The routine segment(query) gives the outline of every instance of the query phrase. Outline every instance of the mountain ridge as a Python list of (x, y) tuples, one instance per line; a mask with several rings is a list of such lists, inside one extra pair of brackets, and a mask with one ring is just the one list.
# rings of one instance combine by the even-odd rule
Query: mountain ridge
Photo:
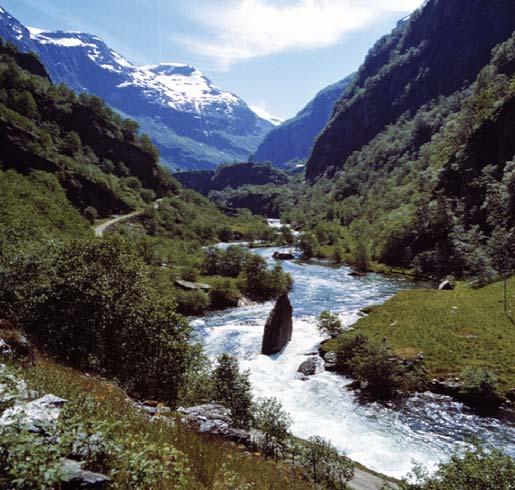
[(0, 35), (23, 51), (35, 51), (46, 67), (53, 81), (58, 83), (63, 82), (78, 92), (86, 91), (101, 97), (122, 115), (131, 117), (139, 123), (143, 132), (148, 133), (160, 149), (163, 162), (173, 168), (199, 169), (204, 168), (214, 168), (217, 164), (246, 159), (256, 148), (261, 139), (274, 126), (270, 122), (260, 118), (242, 99), (231, 93), (220, 89), (197, 69), (188, 65), (177, 63), (163, 63), (156, 65), (136, 66), (110, 47), (96, 35), (74, 31), (49, 31), (33, 27), (27, 28), (3, 8), (0, 11)]
[(311, 101), (292, 118), (288, 119), (268, 133), (257, 149), (253, 159), (257, 161), (271, 161), (275, 166), (282, 167), (286, 166), (290, 163), (303, 162), (308, 158), (316, 138), (328, 122), (333, 110), (334, 105), (351, 83), (355, 75), (354, 73), (343, 79), (320, 90)]
[(439, 95), (449, 95), (474, 79), (482, 67), (488, 64), (492, 48), (512, 35), (515, 4), (509, 0), (497, 0), (491, 3), (483, 0), (444, 2), (437, 0), (429, 0), (404, 23), (400, 24), (392, 33), (379, 40), (369, 53), (352, 86), (344, 97), (337, 103), (333, 118), (317, 140), (307, 165), (307, 178), (312, 179), (317, 178), (330, 168), (334, 171), (343, 167), (348, 157), (370, 141), (389, 124), (394, 123), (405, 111), (412, 112)]

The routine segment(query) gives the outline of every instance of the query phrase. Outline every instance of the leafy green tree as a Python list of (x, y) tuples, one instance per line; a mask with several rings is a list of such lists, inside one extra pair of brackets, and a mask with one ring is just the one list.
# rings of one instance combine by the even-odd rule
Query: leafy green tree
[(292, 421), (288, 413), (284, 411), (280, 402), (275, 398), (266, 398), (257, 400), (253, 409), (254, 420), (253, 427), (261, 431), (262, 435), (259, 442), (263, 452), (277, 459), (280, 453), (286, 449), (290, 436), (290, 428)]
[(353, 265), (356, 271), (364, 273), (370, 271), (370, 261), (368, 253), (367, 247), (363, 241), (359, 240), (355, 247), (353, 255)]
[(39, 114), (37, 105), (34, 97), (30, 91), (24, 90), (24, 91), (15, 96), (14, 105), (16, 110), (21, 114), (30, 119), (35, 120), (39, 118)]
[(240, 372), (238, 361), (235, 357), (228, 354), (222, 354), (218, 359), (213, 374), (213, 387), (215, 400), (228, 407), (231, 411), (234, 422), (241, 427), (249, 427), (252, 416), (252, 402), (251, 387), (249, 379), (249, 374), (246, 372)]
[(310, 233), (303, 233), (300, 238), (299, 245), (305, 259), (310, 259), (316, 255), (319, 247), (319, 243), (317, 238), (314, 234)]
[(319, 436), (314, 436), (309, 438), (308, 443), (303, 452), (302, 459), (303, 464), (311, 480), (316, 484), (323, 484), (328, 488), (333, 488), (341, 490), (346, 489), (346, 483), (353, 478), (354, 474), (353, 464), (348, 460), (341, 457), (334, 446), (330, 442)]
[(403, 490), (512, 490), (515, 479), (515, 460), (501, 450), (495, 448), (489, 449), (479, 445), (474, 448), (454, 453), (449, 461), (439, 464), (435, 472), (431, 474), (421, 465), (416, 465), (414, 470), (409, 477), (409, 481), (404, 480), (400, 485), (385, 484), (385, 490), (392, 490), (397, 487)]
[(69, 131), (65, 136), (62, 141), (61, 150), (64, 154), (69, 156), (73, 156), (81, 150), (82, 145), (80, 137), (78, 133), (74, 131)]
[(96, 209), (92, 206), (87, 206), (84, 210), (83, 214), (86, 219), (87, 219), (89, 223), (93, 225), (96, 219), (97, 219), (98, 213)]
[(333, 338), (339, 335), (343, 330), (343, 326), (341, 321), (337, 315), (327, 310), (323, 310), (319, 316), (317, 324), (317, 328), (322, 334), (327, 336)]

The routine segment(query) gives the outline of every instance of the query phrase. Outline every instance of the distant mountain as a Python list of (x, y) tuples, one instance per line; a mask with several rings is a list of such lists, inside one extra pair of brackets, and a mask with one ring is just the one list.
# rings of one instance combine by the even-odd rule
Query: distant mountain
[(26, 27), (0, 7), (0, 36), (13, 43), (22, 51), (32, 51), (38, 54), (54, 82), (62, 82), (78, 92), (86, 91), (99, 96), (123, 115), (135, 119), (160, 149), (163, 162), (174, 168), (194, 169), (214, 168), (217, 164), (246, 159), (254, 151), (267, 132), (273, 128), (273, 124), (257, 115), (242, 99), (231, 93), (218, 88), (206, 77), (192, 66), (175, 63), (168, 63), (138, 67), (110, 48), (99, 37), (79, 32), (63, 31), (49, 32), (39, 29)]
[(293, 118), (286, 121), (278, 127), (269, 132), (258, 148), (254, 157), (256, 161), (270, 161), (276, 166), (282, 167), (291, 162), (304, 162), (309, 156), (316, 138), (327, 124), (331, 115), (334, 105), (340, 98), (353, 79), (353, 74), (340, 81), (327, 87), (318, 93), (312, 101)]
[(244, 163), (222, 165), (215, 170), (188, 171), (175, 173), (174, 176), (178, 181), (186, 187), (193, 189), (207, 196), (210, 191), (220, 191), (227, 188), (236, 189), (248, 185), (262, 185), (271, 184), (280, 185), (288, 183), (288, 175), (281, 171), (268, 165), (249, 163)]
[(412, 115), (423, 105), (440, 96), (448, 96), (474, 80), (480, 70), (489, 62), (492, 48), (509, 37), (515, 28), (515, 2), (511, 0), (427, 0), (422, 7), (405, 21), (400, 23), (392, 33), (379, 40), (370, 52), (351, 86), (336, 106), (333, 117), (316, 142), (306, 168), (307, 178), (314, 179), (328, 171), (333, 172), (344, 167), (346, 161), (352, 154), (368, 143), (389, 125), (396, 122), (403, 114)]

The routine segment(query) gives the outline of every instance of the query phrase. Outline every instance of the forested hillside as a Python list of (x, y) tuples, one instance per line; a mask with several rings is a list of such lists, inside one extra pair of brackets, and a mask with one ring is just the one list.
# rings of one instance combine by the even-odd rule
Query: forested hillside
[(131, 120), (123, 119), (106, 106), (100, 98), (83, 94), (78, 96), (64, 85), (55, 85), (51, 83), (43, 67), (33, 55), (18, 53), (14, 47), (1, 43), (0, 48), (0, 143), (3, 149), (1, 158), (4, 168), (12, 168), (24, 174), (39, 170), (55, 174), (73, 205), (82, 211), (90, 205), (101, 215), (117, 212), (123, 212), (177, 189), (177, 184), (158, 163), (158, 152), (147, 137), (137, 135), (137, 125)]
[(231, 188), (235, 189), (247, 185), (257, 185), (274, 184), (279, 185), (287, 183), (288, 177), (285, 173), (269, 165), (249, 163), (244, 162), (219, 166), (216, 171), (213, 170), (181, 172), (175, 173), (174, 177), (186, 187), (193, 189), (205, 195), (212, 191), (220, 191), (226, 188)]
[(388, 125), (394, 123), (406, 112), (412, 117), (420, 107), (439, 96), (448, 96), (474, 80), (479, 72), (489, 62), (491, 49), (508, 38), (515, 27), (515, 4), (510, 0), (457, 0), (453, 1), (431, 0), (412, 15), (411, 19), (380, 40), (369, 53), (352, 86), (338, 103), (331, 121), (317, 141), (307, 166), (307, 177), (312, 180), (329, 169), (342, 169), (351, 154), (369, 142)]
[(513, 160), (515, 154), (514, 139), (514, 102), (515, 36), (493, 49), (490, 62), (481, 71), (473, 84), (446, 97), (441, 96), (424, 105), (412, 114), (406, 113), (346, 159), (343, 169), (331, 176), (320, 178), (315, 184), (300, 187), (298, 194), (306, 193), (285, 215), (288, 219), (312, 228), (314, 232), (312, 247), (329, 246), (345, 254), (355, 255), (357, 243), (365, 243), (370, 257), (384, 263), (406, 267), (414, 266), (420, 273), (441, 277), (451, 273), (461, 276), (493, 276), (513, 267), (513, 221), (514, 211)]

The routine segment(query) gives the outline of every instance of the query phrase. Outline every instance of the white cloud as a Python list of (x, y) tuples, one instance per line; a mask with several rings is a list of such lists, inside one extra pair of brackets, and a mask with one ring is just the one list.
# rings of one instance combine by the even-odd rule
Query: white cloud
[(422, 0), (239, 0), (215, 1), (197, 1), (195, 6), (190, 8), (188, 13), (192, 18), (206, 27), (210, 36), (203, 38), (184, 37), (179, 40), (193, 51), (216, 61), (220, 67), (226, 67), (237, 61), (283, 52), (289, 50), (319, 48), (333, 45), (340, 41), (345, 34), (365, 27), (386, 13), (412, 11), (422, 4)]

